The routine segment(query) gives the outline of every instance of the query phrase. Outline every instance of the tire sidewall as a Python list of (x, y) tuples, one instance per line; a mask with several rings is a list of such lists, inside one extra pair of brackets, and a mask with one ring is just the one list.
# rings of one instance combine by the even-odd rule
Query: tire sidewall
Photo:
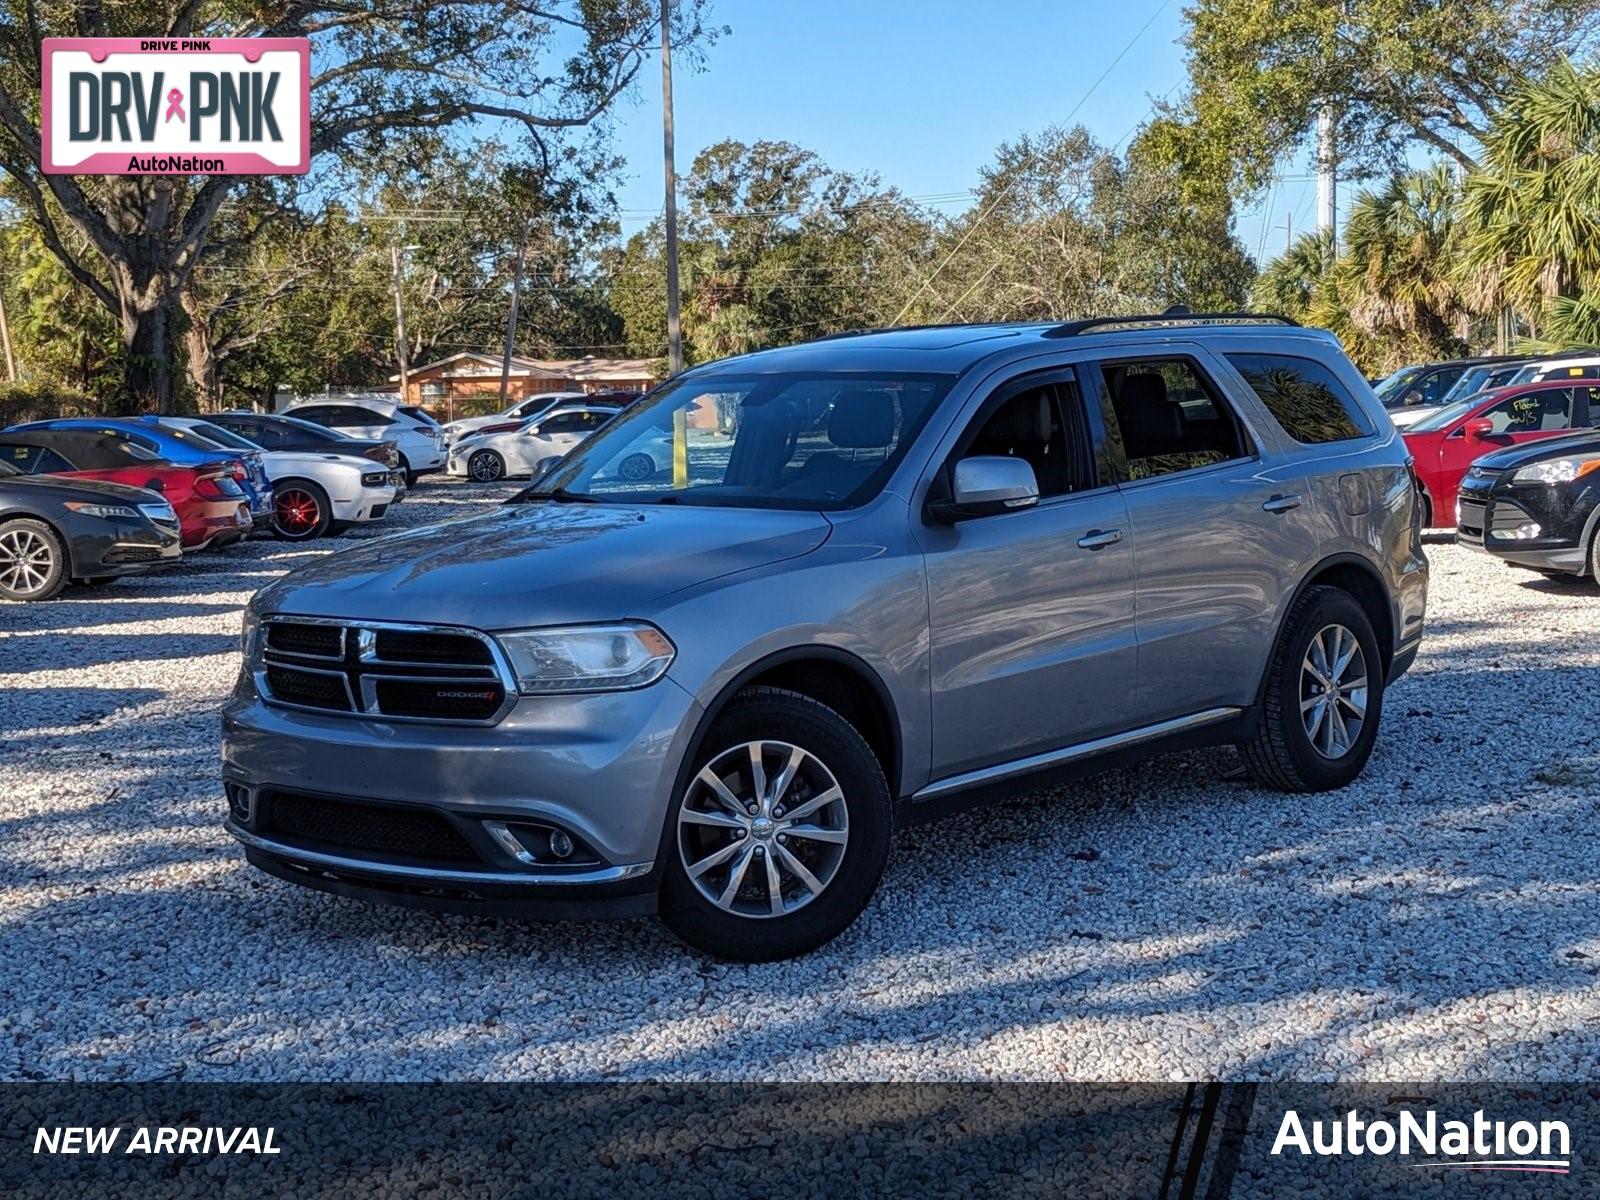
[[(854, 923), (874, 894), (886, 864), (892, 836), (892, 805), (882, 769), (863, 738), (845, 719), (825, 706), (796, 694), (766, 690), (750, 698), (738, 698), (718, 717), (685, 766), (669, 809), (661, 850), (665, 860), (660, 896), (660, 915), (676, 935), (695, 948), (713, 956), (755, 962), (796, 957), (829, 942)], [(792, 913), (777, 918), (747, 918), (728, 913), (703, 896), (686, 872), (679, 843), (678, 815), (697, 771), (732, 747), (754, 740), (787, 741), (815, 755), (833, 774), (846, 798), (850, 837), (837, 873), (818, 896)]]
[[(1278, 681), (1277, 700), (1292, 707), (1283, 715), (1284, 743), (1299, 773), (1316, 790), (1327, 790), (1347, 785), (1361, 774), (1371, 754), (1381, 723), (1384, 692), (1383, 661), (1372, 625), (1361, 605), (1347, 593), (1333, 589), (1318, 589), (1321, 593), (1298, 613), (1294, 627), (1287, 632), (1291, 644), (1281, 667), (1289, 676)], [(1300, 672), (1313, 636), (1332, 623), (1342, 625), (1356, 635), (1366, 664), (1368, 683), (1368, 705), (1363, 727), (1350, 751), (1339, 759), (1329, 760), (1313, 747), (1299, 710)]]
[(19, 594), (7, 589), (0, 589), (0, 598), (20, 602), (31, 602), (52, 599), (66, 586), (69, 566), (67, 547), (62, 537), (44, 521), (32, 518), (19, 518), (0, 522), (0, 533), (18, 529), (24, 529), (43, 536), (52, 547), (53, 565), (43, 587), (36, 592)]

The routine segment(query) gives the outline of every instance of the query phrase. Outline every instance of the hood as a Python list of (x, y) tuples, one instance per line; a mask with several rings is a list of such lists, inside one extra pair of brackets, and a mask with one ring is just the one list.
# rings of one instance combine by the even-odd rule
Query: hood
[(487, 630), (644, 617), (652, 599), (720, 576), (806, 554), (824, 543), (832, 527), (819, 512), (536, 502), (505, 505), (493, 511), (372, 540), (293, 573), (259, 593), (252, 605), (261, 612), (468, 626)]
[(113, 499), (128, 503), (151, 503), (166, 498), (156, 492), (142, 488), (109, 481), (81, 478), (67, 475), (0, 476), (0, 489), (17, 494), (31, 490), (62, 502), (80, 497), (96, 500)]
[(1552, 458), (1585, 453), (1600, 453), (1600, 430), (1584, 430), (1575, 433), (1519, 444), (1494, 451), (1474, 461), (1473, 467), (1492, 470), (1505, 470)]

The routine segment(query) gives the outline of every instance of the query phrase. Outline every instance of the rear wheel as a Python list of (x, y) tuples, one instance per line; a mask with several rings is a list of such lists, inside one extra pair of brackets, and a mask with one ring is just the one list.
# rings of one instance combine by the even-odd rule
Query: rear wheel
[(59, 593), (68, 581), (67, 550), (61, 539), (49, 525), (35, 519), (21, 518), (0, 523), (0, 598), (18, 601), (34, 601), (50, 599)]
[(1285, 791), (1306, 792), (1329, 790), (1347, 785), (1361, 773), (1372, 750), (1380, 720), (1384, 686), (1382, 657), (1368, 617), (1354, 597), (1339, 588), (1316, 586), (1307, 589), (1292, 605), (1270, 661), (1260, 720), (1255, 736), (1239, 746), (1247, 767), (1259, 782)]
[(273, 531), (280, 539), (292, 541), (314, 540), (327, 532), (331, 523), (331, 508), (326, 492), (318, 485), (306, 480), (292, 480), (277, 485), (274, 498)]
[(474, 480), (480, 482), (494, 482), (504, 478), (506, 474), (506, 466), (504, 458), (497, 452), (490, 450), (479, 450), (472, 454), (468, 462), (468, 474)]
[(835, 711), (808, 697), (781, 689), (753, 688), (735, 698), (707, 734), (687, 785), (671, 809), (666, 871), (661, 894), (661, 916), (684, 941), (709, 954), (741, 961), (768, 961), (801, 955), (832, 940), (858, 918), (876, 888), (888, 856), (891, 828), (890, 796), (881, 766), (860, 733)]
[(399, 468), (404, 472), (404, 476), (407, 488), (412, 490), (416, 485), (418, 475), (412, 468), (407, 458), (402, 453), (399, 457)]

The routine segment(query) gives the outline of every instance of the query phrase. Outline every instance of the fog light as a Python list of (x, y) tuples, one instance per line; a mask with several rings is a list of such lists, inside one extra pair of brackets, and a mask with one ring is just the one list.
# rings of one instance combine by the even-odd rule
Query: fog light
[(566, 859), (573, 853), (574, 847), (571, 837), (562, 830), (554, 830), (550, 835), (549, 841), (551, 852), (557, 859)]
[(253, 805), (250, 791), (239, 785), (230, 783), (225, 786), (231, 815), (238, 821), (248, 823), (253, 815)]
[(1539, 537), (1542, 532), (1541, 526), (1534, 522), (1524, 522), (1512, 530), (1497, 530), (1491, 531), (1490, 537), (1505, 540), (1530, 540)]

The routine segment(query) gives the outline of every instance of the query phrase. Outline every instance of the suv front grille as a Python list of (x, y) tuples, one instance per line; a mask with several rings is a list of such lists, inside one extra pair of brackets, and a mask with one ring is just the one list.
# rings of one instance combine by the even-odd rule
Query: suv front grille
[(268, 702), (284, 706), (384, 719), (484, 724), (502, 717), (516, 689), (491, 639), (475, 630), (286, 617), (266, 617), (259, 661), (253, 664), (258, 688)]
[(450, 864), (482, 863), (481, 857), (448, 819), (435, 811), (284, 792), (269, 792), (258, 801), (259, 827), (263, 833), (281, 841), (311, 849), (368, 854)]

